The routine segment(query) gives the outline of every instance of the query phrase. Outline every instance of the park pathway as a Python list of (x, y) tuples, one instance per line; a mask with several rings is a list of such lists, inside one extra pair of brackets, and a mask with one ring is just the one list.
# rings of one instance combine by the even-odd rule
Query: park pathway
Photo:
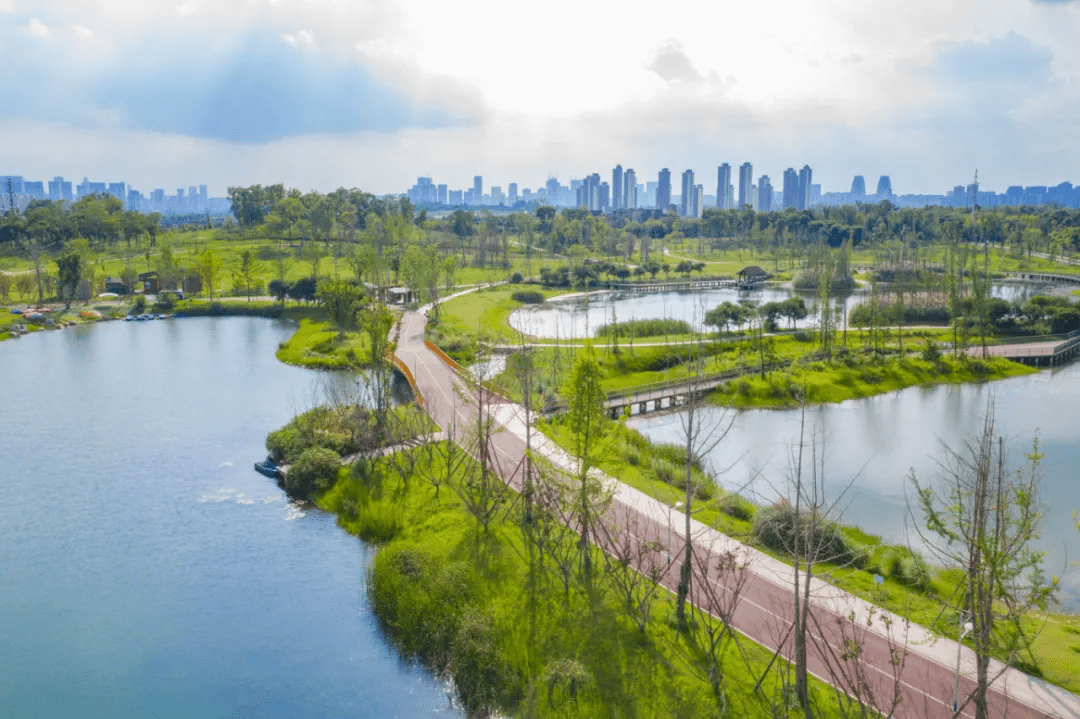
[[(809, 670), (827, 682), (830, 673), (820, 647), (824, 641), (843, 654), (845, 637), (858, 637), (862, 644), (859, 658), (877, 697), (892, 696), (894, 651), (906, 645), (907, 655), (900, 678), (901, 703), (892, 715), (898, 719), (953, 716), (952, 708), (958, 644), (917, 625), (906, 626), (902, 619), (815, 578), (812, 582)], [(739, 632), (771, 650), (784, 645), (783, 655), (791, 656), (787, 629), (791, 625), (793, 568), (693, 520), (690, 538), (697, 554), (711, 553), (715, 558), (729, 551), (748, 564), (751, 573), (732, 621)], [(431, 417), (461, 444), (467, 427), (476, 422), (475, 390), (423, 340), (427, 316), (419, 312), (406, 312), (398, 327), (396, 357), (409, 367)], [(670, 507), (610, 477), (603, 478), (613, 495), (609, 517), (633, 528), (640, 541), (659, 540), (658, 546), (668, 546), (672, 563), (660, 581), (672, 591), (677, 583), (685, 533), (682, 516)], [(990, 695), (991, 717), (1026, 719), (1053, 717), (1080, 719), (1080, 697), (994, 661), (990, 676), (998, 675)], [(510, 484), (519, 489), (526, 446), (525, 408), (492, 394), (491, 413), (501, 429), (492, 436), (495, 463)], [(559, 469), (573, 475), (576, 462), (566, 452), (533, 430), (532, 450)], [(961, 650), (960, 697), (966, 697), (974, 688), (975, 654), (965, 646)], [(706, 580), (722, 587), (724, 580), (712, 573)], [(958, 716), (974, 717), (974, 708), (969, 704)], [(701, 578), (695, 573), (695, 584), (701, 585)]]

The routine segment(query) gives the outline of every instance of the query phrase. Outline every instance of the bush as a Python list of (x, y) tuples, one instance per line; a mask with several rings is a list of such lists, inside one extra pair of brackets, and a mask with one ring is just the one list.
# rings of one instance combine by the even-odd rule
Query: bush
[(752, 521), (757, 513), (757, 506), (737, 493), (723, 498), (718, 502), (720, 511), (736, 519), (743, 521)]
[(648, 319), (646, 320), (633, 320), (603, 325), (597, 331), (597, 337), (609, 337), (613, 335), (621, 338), (626, 337), (652, 337), (664, 335), (675, 335), (692, 334), (692, 329), (689, 323), (683, 320), (669, 319)]
[(140, 314), (144, 313), (146, 309), (147, 301), (145, 295), (136, 295), (133, 311), (134, 314)]
[(285, 477), (284, 484), (286, 492), (293, 496), (307, 498), (330, 489), (336, 480), (341, 466), (340, 456), (332, 450), (320, 447), (313, 447), (304, 451), (295, 463), (291, 465)]
[(166, 312), (170, 312), (175, 308), (176, 296), (174, 293), (166, 291), (159, 294), (157, 301), (154, 306), (155, 310)]
[(927, 338), (922, 354), (922, 359), (928, 363), (935, 364), (941, 359), (941, 352), (936, 342)]
[(524, 278), (521, 272), (514, 272), (509, 280), (513, 284), (520, 284)]
[[(754, 524), (754, 534), (765, 546), (776, 551), (790, 554), (795, 545), (795, 534), (799, 533), (800, 538), (805, 537), (809, 528), (810, 518), (804, 514), (796, 520), (795, 508), (785, 500), (758, 511)], [(841, 531), (835, 523), (819, 519), (815, 528), (814, 543), (817, 547), (815, 561), (823, 562), (846, 563), (854, 560), (854, 553), (846, 541)]]
[(512, 299), (518, 302), (529, 304), (539, 304), (545, 302), (545, 296), (540, 291), (517, 291), (512, 294)]

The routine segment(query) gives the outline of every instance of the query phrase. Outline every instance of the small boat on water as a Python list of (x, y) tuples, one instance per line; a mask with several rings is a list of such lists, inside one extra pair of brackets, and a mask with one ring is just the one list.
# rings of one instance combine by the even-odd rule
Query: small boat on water
[(254, 463), (254, 467), (256, 471), (268, 477), (277, 479), (279, 475), (279, 466), (273, 461), (272, 457), (268, 455), (264, 461)]

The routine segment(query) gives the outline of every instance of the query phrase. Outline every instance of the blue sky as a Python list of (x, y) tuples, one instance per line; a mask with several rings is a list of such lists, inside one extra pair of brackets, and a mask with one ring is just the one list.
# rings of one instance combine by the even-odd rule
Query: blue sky
[(553, 1), (522, 7), (492, 0), (473, 0), (467, 5), (421, 0), (172, 0), (0, 0), (0, 40), (7, 51), (0, 70), (6, 101), (0, 104), (0, 137), (6, 138), (4, 173), (126, 181), (144, 190), (208, 182), (216, 195), (232, 184), (281, 182), (307, 190), (354, 186), (381, 193), (402, 190), (423, 174), (461, 188), (478, 172), (491, 184), (538, 186), (552, 173), (564, 180), (622, 163), (647, 181), (662, 167), (695, 169), (707, 185), (718, 163), (751, 161), (776, 184), (784, 168), (809, 163), (827, 189), (846, 189), (853, 175), (891, 174), (898, 192), (940, 192), (979, 173), (986, 187), (1004, 190), (1006, 184), (1080, 183), (1080, 2), (1020, 0), (912, 0), (903, 4), (849, 0), (760, 4), (672, 1), (658, 15), (655, 3)]

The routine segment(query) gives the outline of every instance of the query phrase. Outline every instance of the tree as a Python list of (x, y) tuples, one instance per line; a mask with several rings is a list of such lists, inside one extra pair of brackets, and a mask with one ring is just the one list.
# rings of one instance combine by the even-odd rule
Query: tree
[(387, 416), (389, 412), (391, 398), (390, 385), (392, 374), (392, 357), (396, 347), (396, 339), (390, 339), (390, 332), (395, 324), (395, 317), (387, 307), (377, 302), (372, 302), (359, 313), (359, 324), (367, 335), (370, 351), (370, 370), (368, 376), (372, 398), (375, 406), (376, 433), (379, 441), (386, 440), (388, 425)]
[(592, 510), (601, 490), (597, 481), (589, 476), (603, 433), (603, 402), (606, 397), (601, 385), (603, 371), (593, 352), (591, 343), (587, 342), (584, 350), (576, 354), (562, 391), (568, 402), (567, 420), (572, 435), (573, 451), (578, 464), (578, 487), (577, 508), (580, 533), (579, 546), (581, 552), (583, 572), (587, 582), (591, 576), (591, 559), (590, 536), (594, 519)]
[(243, 280), (245, 292), (250, 302), (252, 291), (252, 281), (254, 276), (258, 271), (258, 263), (254, 257), (254, 253), (249, 249), (244, 249), (241, 254), (241, 263), (239, 277)]
[(84, 272), (83, 259), (79, 253), (74, 250), (70, 250), (56, 258), (55, 262), (58, 270), (58, 292), (61, 298), (65, 303), (65, 308), (70, 308), (71, 302), (75, 295)]
[(214, 290), (217, 278), (222, 268), (222, 261), (218, 255), (212, 250), (206, 250), (199, 258), (196, 262), (195, 266), (196, 272), (202, 281), (208, 292), (210, 300), (214, 299)]
[(357, 313), (363, 300), (364, 294), (360, 287), (340, 280), (319, 281), (316, 298), (327, 310), (339, 330), (338, 339), (343, 339), (346, 331), (354, 326)]
[(1058, 590), (1058, 579), (1047, 579), (1040, 566), (1045, 553), (1032, 546), (1038, 538), (1041, 515), (1038, 503), (1041, 458), (1036, 437), (1025, 469), (1010, 469), (1003, 438), (997, 435), (994, 402), (989, 400), (980, 436), (967, 441), (962, 449), (947, 448), (944, 475), (938, 487), (921, 485), (913, 473), (911, 477), (926, 526), (918, 529), (927, 546), (944, 565), (961, 569), (965, 575), (954, 604), (961, 620), (972, 623), (971, 639), (976, 656), (976, 688), (961, 706), (974, 702), (976, 719), (988, 718), (987, 692), (995, 678), (989, 674), (990, 659), (996, 655), (1012, 665), (1025, 654), (1032, 663), (1031, 646), (1034, 639), (1026, 621), (1033, 610), (1044, 611)]

